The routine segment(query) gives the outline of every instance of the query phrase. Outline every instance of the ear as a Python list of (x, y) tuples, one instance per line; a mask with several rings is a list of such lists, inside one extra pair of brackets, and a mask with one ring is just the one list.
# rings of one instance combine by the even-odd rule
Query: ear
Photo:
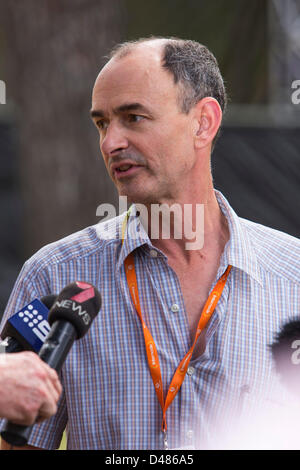
[(216, 99), (210, 97), (206, 97), (198, 102), (194, 109), (195, 112), (194, 117), (194, 139), (195, 147), (199, 149), (203, 148), (212, 143), (214, 138), (217, 133), (222, 121), (222, 111), (220, 106)]

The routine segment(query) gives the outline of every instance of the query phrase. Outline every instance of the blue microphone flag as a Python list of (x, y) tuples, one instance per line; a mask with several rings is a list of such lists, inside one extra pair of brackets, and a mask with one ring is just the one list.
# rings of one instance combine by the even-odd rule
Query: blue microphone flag
[(42, 346), (50, 330), (50, 326), (47, 320), (49, 310), (39, 299), (35, 299), (24, 307), (7, 321), (22, 337), (31, 347), (34, 351), (38, 353)]

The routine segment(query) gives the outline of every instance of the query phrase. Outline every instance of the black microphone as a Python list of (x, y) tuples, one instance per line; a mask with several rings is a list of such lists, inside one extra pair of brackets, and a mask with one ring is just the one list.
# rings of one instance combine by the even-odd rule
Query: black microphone
[[(95, 287), (88, 283), (77, 281), (65, 287), (58, 296), (54, 304), (49, 313), (48, 319), (51, 329), (39, 353), (39, 357), (50, 366), (59, 372), (63, 363), (75, 340), (81, 338), (86, 334), (99, 311), (101, 307), (101, 298), (100, 294)], [(25, 426), (19, 425), (6, 421), (0, 436), (7, 442), (12, 445), (19, 446), (23, 446), (27, 444), (31, 432), (32, 426)]]
[(26, 350), (30, 350), (38, 353), (50, 330), (50, 327), (48, 321), (48, 313), (57, 297), (56, 295), (48, 295), (41, 298), (41, 300), (35, 299), (18, 312), (8, 319), (2, 331), (0, 336), (3, 341), (0, 344), (5, 347), (5, 352), (8, 353), (18, 352)]
[(280, 331), (276, 336), (274, 343), (270, 346), (277, 373), (279, 374), (283, 384), (294, 394), (296, 393), (299, 397), (300, 385), (300, 320), (294, 320), (283, 325)]

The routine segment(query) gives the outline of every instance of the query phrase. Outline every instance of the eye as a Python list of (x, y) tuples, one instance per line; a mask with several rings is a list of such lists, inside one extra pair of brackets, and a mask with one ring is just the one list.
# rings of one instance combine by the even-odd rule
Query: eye
[(103, 130), (107, 129), (108, 125), (108, 122), (103, 119), (99, 120), (98, 119), (95, 123), (97, 127), (99, 130)]
[(145, 119), (145, 117), (141, 115), (133, 114), (129, 114), (127, 118), (129, 122), (131, 122), (135, 123), (139, 122), (144, 119)]

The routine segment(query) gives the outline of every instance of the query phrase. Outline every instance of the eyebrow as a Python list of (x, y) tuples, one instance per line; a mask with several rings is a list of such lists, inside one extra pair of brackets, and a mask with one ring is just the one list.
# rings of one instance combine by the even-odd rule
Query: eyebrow
[[(114, 109), (113, 112), (114, 114), (118, 114), (127, 112), (132, 111), (146, 112), (149, 113), (149, 111), (145, 106), (140, 103), (136, 102), (137, 103), (126, 103)], [(90, 115), (92, 118), (97, 117), (104, 117), (105, 115), (104, 111), (95, 109), (91, 109), (90, 111)]]

